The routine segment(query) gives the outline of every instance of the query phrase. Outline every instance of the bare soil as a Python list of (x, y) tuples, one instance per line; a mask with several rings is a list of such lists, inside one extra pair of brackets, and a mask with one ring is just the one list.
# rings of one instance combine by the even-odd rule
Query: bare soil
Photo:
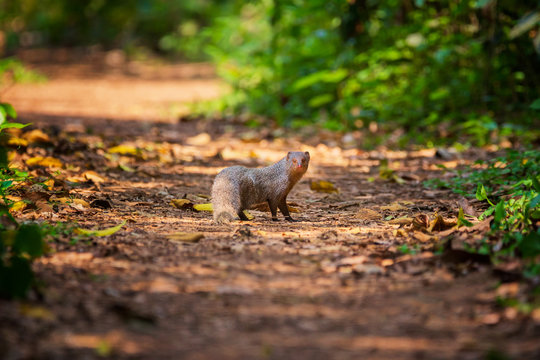
[[(478, 223), (473, 230), (454, 230), (450, 225), (428, 230), (429, 224), (439, 215), (449, 224), (455, 224), (459, 198), (448, 191), (427, 189), (421, 181), (445, 175), (436, 165), (460, 166), (477, 158), (490, 156), (489, 149), (476, 149), (450, 159), (440, 159), (434, 150), (392, 151), (382, 148), (372, 151), (360, 151), (349, 142), (361, 140), (361, 134), (351, 134), (348, 138), (323, 132), (246, 128), (239, 119), (178, 119), (175, 105), (217, 96), (223, 87), (206, 64), (169, 65), (165, 64), (107, 63), (107, 54), (74, 59), (56, 54), (54, 58), (25, 56), (26, 63), (50, 76), (45, 84), (18, 84), (2, 91), (2, 101), (11, 102), (20, 113), (20, 121), (34, 124), (16, 136), (23, 137), (33, 129), (41, 129), (50, 139), (14, 149), (13, 161), (23, 166), (34, 156), (51, 156), (63, 162), (60, 170), (39, 166), (29, 167), (35, 177), (55, 177), (54, 188), (35, 192), (50, 205), (29, 207), (16, 215), (19, 219), (71, 223), (86, 229), (105, 229), (127, 221), (119, 231), (108, 237), (61, 235), (50, 242), (50, 252), (34, 264), (39, 284), (26, 301), (0, 300), (0, 359), (88, 359), (106, 357), (117, 359), (489, 359), (540, 359), (540, 317), (528, 315), (497, 305), (497, 297), (520, 293), (522, 284), (480, 256), (470, 256), (448, 241), (449, 235), (479, 238), (486, 225)], [(256, 167), (271, 164), (293, 150), (311, 151), (310, 169), (288, 197), (298, 222), (271, 222), (269, 212), (252, 210), (253, 220), (225, 226), (213, 225), (211, 213), (172, 206), (173, 199), (188, 199), (195, 203), (207, 203), (213, 178), (221, 168), (237, 164)], [(387, 159), (399, 182), (379, 177), (381, 159)], [(323, 180), (333, 183), (338, 192), (317, 192), (309, 184)], [(203, 237), (179, 240), (178, 233), (202, 233)], [(79, 204), (60, 202), (61, 197), (84, 200)], [(119, 145), (124, 146), (124, 154), (110, 150)], [(479, 211), (482, 204), (472, 202), (470, 206)]]

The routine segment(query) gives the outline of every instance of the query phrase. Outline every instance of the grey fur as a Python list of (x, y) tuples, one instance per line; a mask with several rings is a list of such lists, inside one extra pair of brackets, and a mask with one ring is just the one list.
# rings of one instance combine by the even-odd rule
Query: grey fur
[(287, 220), (293, 221), (289, 213), (286, 203), (286, 197), (295, 184), (299, 181), (307, 170), (310, 157), (308, 152), (289, 152), (287, 156), (271, 166), (260, 168), (248, 168), (241, 166), (235, 166), (223, 169), (216, 177), (212, 189), (212, 200), (214, 215), (214, 221), (219, 224), (229, 222), (238, 216), (241, 220), (246, 220), (243, 210), (249, 209), (251, 205), (268, 201), (272, 215), (272, 220), (277, 220), (277, 207), (283, 213)]

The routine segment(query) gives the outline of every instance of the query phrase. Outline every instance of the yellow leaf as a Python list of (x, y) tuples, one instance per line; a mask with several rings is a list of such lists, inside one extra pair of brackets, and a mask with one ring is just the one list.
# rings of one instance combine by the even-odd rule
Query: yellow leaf
[(397, 202), (395, 202), (391, 204), (386, 206), (381, 206), (380, 209), (384, 211), (384, 210), (391, 211), (395, 211), (406, 210), (407, 208), (402, 206)]
[(51, 311), (41, 306), (37, 306), (21, 303), (19, 306), (19, 312), (24, 316), (37, 319), (46, 320), (55, 320), (55, 315)]
[(15, 212), (19, 212), (23, 210), (27, 207), (27, 203), (23, 201), (15, 201), (17, 202), (13, 203), (9, 210), (10, 210), (11, 213)]
[(86, 208), (90, 208), (90, 204), (84, 200), (82, 199), (72, 199), (72, 203), (81, 205)]
[(394, 232), (394, 236), (399, 237), (405, 237), (407, 234), (404, 229), (396, 229)]
[(254, 216), (247, 211), (248, 210), (243, 210), (243, 212), (248, 219), (249, 220), (255, 219), (254, 218)]
[(170, 205), (179, 209), (193, 209), (194, 207), (193, 203), (190, 200), (186, 199), (173, 199), (172, 201), (171, 199)]
[(197, 211), (207, 211), (212, 212), (213, 210), (212, 204), (211, 203), (208, 203), (204, 204), (197, 204), (192, 207)]
[(131, 155), (136, 155), (140, 154), (141, 151), (137, 148), (131, 145), (122, 144), (108, 149), (108, 152), (112, 154)]
[(25, 139), (29, 142), (32, 143), (37, 143), (50, 142), (50, 140), (49, 136), (42, 131), (38, 129), (35, 129), (24, 134), (23, 137)]
[(47, 157), (37, 156), (26, 160), (26, 164), (29, 166), (39, 165), (40, 166), (55, 168), (62, 168), (63, 164), (60, 160), (53, 157)]
[(82, 174), (82, 175), (84, 178), (93, 182), (96, 184), (98, 184), (106, 181), (107, 180), (96, 173), (97, 172), (91, 171), (87, 171)]
[(16, 137), (10, 137), (7, 143), (12, 146), (21, 146), (25, 147), (28, 146), (28, 141), (24, 139)]
[(54, 186), (54, 179), (50, 179), (48, 180), (43, 182), (43, 183), (47, 188), (48, 190), (52, 190)]
[(332, 193), (339, 193), (339, 191), (334, 185), (334, 184), (328, 181), (320, 180), (322, 181), (311, 181), (310, 186), (311, 190), (319, 192)]
[(125, 219), (122, 223), (116, 226), (108, 228), (101, 230), (91, 230), (79, 228), (77, 228), (73, 231), (78, 234), (90, 236), (98, 236), (100, 237), (112, 235), (122, 228), (123, 225), (125, 225), (126, 221)]
[(166, 236), (169, 240), (181, 242), (196, 242), (200, 241), (204, 237), (203, 233), (197, 233), (179, 232), (175, 232), (177, 233), (173, 233)]

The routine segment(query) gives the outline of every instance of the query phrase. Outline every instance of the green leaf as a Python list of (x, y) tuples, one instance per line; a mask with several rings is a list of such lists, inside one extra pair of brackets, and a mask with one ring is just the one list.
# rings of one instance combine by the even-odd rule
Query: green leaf
[(0, 124), (0, 130), (8, 128), (18, 128), (18, 129), (26, 127), (30, 125), (31, 125), (31, 123), (23, 124), (19, 123), (5, 122)]
[(536, 110), (540, 110), (540, 98), (539, 98), (535, 100), (530, 106), (531, 109)]
[(44, 251), (44, 244), (40, 227), (38, 224), (22, 224), (18, 230), (14, 242), (13, 249), (15, 253), (21, 254), (25, 253), (33, 257), (38, 257), (42, 255)]
[(10, 259), (7, 264), (0, 261), (0, 295), (8, 297), (22, 298), (25, 297), (32, 284), (34, 277), (31, 268), (29, 259), (15, 256)]
[(494, 221), (500, 223), (506, 216), (505, 206), (505, 202), (504, 201), (500, 201), (495, 208), (495, 212)]
[(540, 234), (537, 232), (532, 232), (525, 236), (519, 245), (519, 248), (524, 258), (525, 257), (535, 257), (540, 254)]
[(120, 230), (126, 222), (126, 220), (125, 219), (122, 223), (116, 226), (108, 228), (101, 230), (91, 230), (79, 228), (74, 229), (75, 233), (90, 236), (100, 236), (98, 237), (108, 236), (113, 234)]
[(534, 209), (540, 202), (540, 194), (537, 195), (537, 196), (530, 201), (529, 206), (530, 209)]
[(11, 104), (5, 103), (0, 103), (0, 107), (3, 107), (7, 115), (11, 117), (12, 119), (16, 119), (17, 118), (17, 114), (14, 108)]
[(540, 192), (540, 183), (536, 177), (537, 176), (532, 176), (531, 178), (533, 186), (534, 187), (536, 191)]
[(477, 186), (476, 195), (476, 199), (480, 201), (482, 201), (487, 199), (487, 194), (483, 184), (478, 184)]
[(317, 96), (316, 96), (311, 99), (310, 100), (308, 104), (311, 107), (318, 107), (329, 103), (333, 101), (335, 97), (331, 94), (322, 94)]
[(6, 121), (7, 117), (7, 113), (3, 106), (0, 105), (0, 124), (2, 124)]

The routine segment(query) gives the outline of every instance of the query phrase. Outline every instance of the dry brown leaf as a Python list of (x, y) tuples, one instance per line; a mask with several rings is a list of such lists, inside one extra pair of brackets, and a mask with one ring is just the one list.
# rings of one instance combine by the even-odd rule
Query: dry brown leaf
[(418, 240), (422, 242), (428, 242), (434, 239), (434, 237), (432, 236), (419, 231), (414, 231), (413, 233), (413, 237)]
[(396, 225), (408, 225), (412, 223), (413, 221), (413, 219), (408, 217), (403, 217), (394, 219), (388, 221), (389, 224)]
[(407, 236), (407, 232), (403, 229), (396, 229), (394, 232), (394, 236), (399, 237), (405, 237)]
[(166, 236), (169, 240), (177, 242), (189, 242), (193, 243), (198, 242), (203, 238), (204, 238), (204, 234), (199, 232), (195, 233), (183, 232), (176, 232)]
[(106, 181), (106, 179), (101, 176), (94, 171), (85, 171), (82, 175), (84, 178), (95, 183), (95, 184), (99, 184)]
[(381, 220), (383, 215), (378, 212), (368, 208), (360, 208), (357, 214), (356, 215), (357, 218), (364, 220)]
[(310, 184), (310, 189), (314, 191), (328, 193), (339, 193), (339, 189), (335, 187), (335, 185), (331, 182), (323, 180), (319, 180), (321, 181), (311, 181)]
[(463, 209), (463, 213), (470, 216), (477, 217), (477, 214), (473, 207), (471, 206), (469, 202), (465, 197), (461, 197), (458, 201), (458, 205)]
[(413, 222), (413, 228), (423, 230), (428, 228), (430, 223), (429, 216), (425, 214), (418, 214), (414, 217)]
[(196, 146), (201, 146), (209, 144), (211, 141), (211, 136), (207, 133), (203, 132), (195, 136), (187, 138), (185, 142), (189, 145)]
[(379, 210), (388, 211), (395, 211), (406, 210), (407, 208), (401, 205), (397, 202), (393, 202), (392, 204), (384, 206), (378, 207), (381, 209)]

